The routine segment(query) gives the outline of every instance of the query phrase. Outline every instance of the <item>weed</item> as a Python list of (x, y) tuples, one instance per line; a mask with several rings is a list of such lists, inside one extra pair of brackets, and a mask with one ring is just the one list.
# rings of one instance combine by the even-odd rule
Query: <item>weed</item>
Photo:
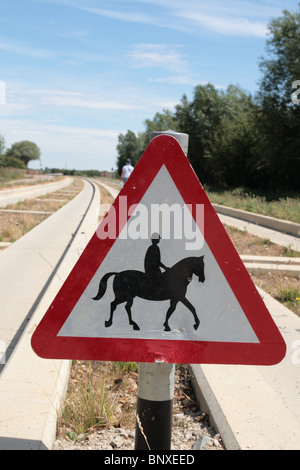
[(138, 375), (130, 370), (137, 367), (135, 363), (116, 363), (92, 361), (74, 361), (72, 367), (68, 391), (64, 405), (63, 411), (58, 423), (58, 434), (62, 435), (66, 434), (71, 440), (77, 441), (82, 435), (86, 436), (91, 430), (100, 429), (109, 426), (125, 425), (132, 421), (135, 417), (135, 397), (137, 387), (133, 387), (134, 391), (133, 396), (124, 394), (127, 384), (136, 381), (130, 375)]
[(116, 362), (115, 365), (118, 371), (121, 372), (137, 372), (137, 364), (134, 362)]
[(283, 302), (296, 302), (300, 297), (300, 289), (291, 287), (288, 286), (287, 288), (283, 289), (280, 290), (279, 295), (279, 296)]

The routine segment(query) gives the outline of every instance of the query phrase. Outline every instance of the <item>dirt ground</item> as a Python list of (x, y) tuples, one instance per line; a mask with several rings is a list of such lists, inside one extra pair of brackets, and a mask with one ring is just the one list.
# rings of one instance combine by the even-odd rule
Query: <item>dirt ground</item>
[[(295, 313), (300, 316), (300, 276), (289, 276), (261, 270), (257, 270), (255, 273), (251, 273), (250, 275), (254, 283), (290, 309)], [(229, 226), (225, 226), (227, 232), (236, 249), (240, 255), (254, 255), (284, 257), (300, 257), (300, 253), (295, 252), (279, 245), (274, 244), (267, 239), (262, 239), (247, 232), (243, 232)]]

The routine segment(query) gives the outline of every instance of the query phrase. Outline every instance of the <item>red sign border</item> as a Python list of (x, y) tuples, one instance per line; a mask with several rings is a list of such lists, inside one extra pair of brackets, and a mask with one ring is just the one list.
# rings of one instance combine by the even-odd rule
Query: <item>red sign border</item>
[[(232, 364), (259, 365), (271, 365), (279, 363), (286, 355), (286, 345), (279, 331), (251, 279), (251, 278), (218, 217), (188, 160), (177, 141), (172, 136), (162, 135), (152, 140), (136, 166), (130, 178), (113, 204), (118, 215), (120, 194), (127, 197), (127, 206), (138, 204), (164, 164), (185, 203), (195, 208), (197, 204), (205, 204), (205, 240), (243, 310), (260, 343), (217, 342), (174, 340), (69, 337), (57, 336), (60, 330), (94, 275), (114, 244), (115, 239), (100, 240), (95, 233), (33, 334), (31, 342), (33, 350), (41, 357), (51, 359), (151, 362), (161, 361), (173, 363)], [(130, 216), (120, 226), (116, 225), (118, 235)]]

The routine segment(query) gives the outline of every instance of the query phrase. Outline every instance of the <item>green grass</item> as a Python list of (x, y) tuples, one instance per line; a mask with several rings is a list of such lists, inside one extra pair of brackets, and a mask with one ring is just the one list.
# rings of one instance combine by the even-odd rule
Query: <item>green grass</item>
[(282, 194), (280, 195), (272, 193), (252, 192), (242, 188), (238, 188), (231, 190), (217, 190), (207, 188), (206, 192), (211, 202), (217, 204), (223, 205), (234, 208), (244, 210), (298, 223), (300, 223), (300, 194)]
[(284, 304), (288, 308), (295, 313), (299, 315), (300, 297), (300, 288), (296, 288), (288, 286), (285, 288), (280, 290), (277, 296), (276, 297), (278, 301)]
[(280, 292), (280, 298), (281, 298), (283, 302), (298, 302), (300, 299), (300, 289), (288, 287), (289, 288), (282, 289)]
[(72, 384), (69, 389), (62, 415), (62, 420), (67, 423), (71, 423), (72, 429), (69, 433), (69, 437), (73, 439), (79, 435), (85, 433), (92, 427), (101, 427), (107, 425), (110, 421), (112, 413), (113, 404), (113, 400), (107, 388), (108, 377), (95, 374), (89, 362), (87, 373), (81, 376), (79, 380)]
[(120, 372), (137, 372), (138, 368), (137, 369), (137, 364), (134, 362), (116, 362), (115, 365), (116, 369)]

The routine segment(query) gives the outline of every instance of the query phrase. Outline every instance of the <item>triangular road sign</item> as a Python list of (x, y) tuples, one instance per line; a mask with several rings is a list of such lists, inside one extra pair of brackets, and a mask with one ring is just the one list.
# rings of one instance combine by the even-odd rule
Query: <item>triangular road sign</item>
[(127, 182), (89, 243), (32, 336), (32, 347), (39, 356), (46, 358), (149, 362), (237, 364), (268, 365), (279, 363), (285, 356), (286, 346), (276, 326), (200, 183), (176, 139), (172, 136), (162, 135), (152, 140)]

